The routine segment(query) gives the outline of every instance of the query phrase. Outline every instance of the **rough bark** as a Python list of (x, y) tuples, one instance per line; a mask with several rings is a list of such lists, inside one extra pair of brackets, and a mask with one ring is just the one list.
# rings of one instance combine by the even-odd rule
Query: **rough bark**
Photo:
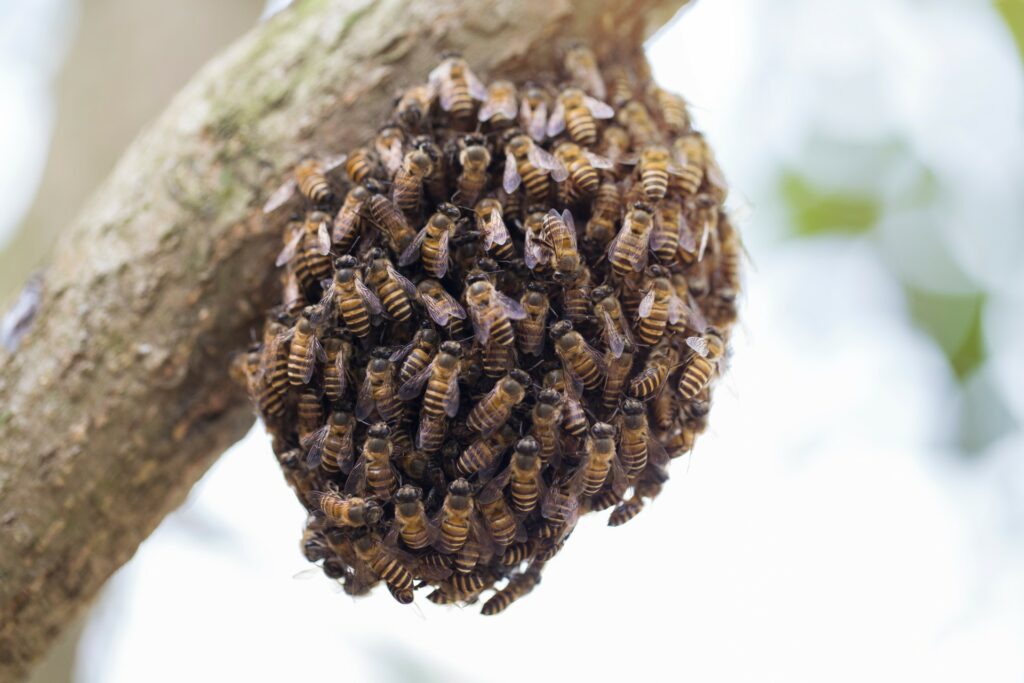
[(563, 38), (582, 37), (600, 53), (638, 50), (642, 39), (688, 0), (422, 0), (321, 0), (304, 2), (260, 26), (203, 69), (128, 150), (109, 179), (62, 238), (43, 280), (39, 303), (17, 348), (0, 359), (0, 681), (20, 675), (184, 495), (221, 451), (246, 432), (254, 417), (244, 395), (228, 378), (229, 355), (246, 344), (276, 290), (273, 258), (280, 245), (280, 223), (262, 218), (259, 207), (291, 166), (308, 153), (341, 151), (363, 142), (373, 133), (400, 87), (421, 80), (443, 50), (459, 49), (482, 75), (522, 76), (548, 67)]

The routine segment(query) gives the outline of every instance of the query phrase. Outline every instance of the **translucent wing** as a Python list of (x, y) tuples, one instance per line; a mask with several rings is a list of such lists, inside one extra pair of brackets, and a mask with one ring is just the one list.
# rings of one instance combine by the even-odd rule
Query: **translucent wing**
[(448, 386), (443, 402), (446, 414), (453, 419), (457, 414), (459, 409), (460, 393), (457, 377)]
[(452, 317), (463, 319), (466, 317), (465, 312), (461, 305), (445, 293), (442, 293), (438, 299), (425, 295), (421, 298), (428, 313), (435, 323), (441, 326), (446, 326)]
[(538, 145), (532, 145), (527, 157), (536, 168), (550, 172), (553, 178), (558, 182), (564, 182), (568, 177), (568, 171), (564, 165), (556, 158)]
[(672, 296), (670, 299), (668, 309), (668, 321), (672, 324), (678, 323), (684, 316), (686, 312), (686, 306), (680, 298), (676, 296)]
[(700, 306), (693, 300), (692, 296), (688, 295), (689, 299), (689, 303), (686, 307), (687, 313), (687, 325), (702, 334), (707, 328), (707, 322), (703, 315)]
[(708, 356), (708, 345), (706, 340), (702, 337), (688, 337), (686, 340), (686, 344), (695, 352), (699, 355), (705, 358)]
[(304, 356), (304, 364), (306, 369), (303, 374), (303, 383), (308, 384), (312, 378), (315, 367), (314, 360), (317, 355), (316, 347), (319, 344), (315, 337), (311, 337), (307, 346)]
[(432, 373), (434, 363), (430, 363), (418, 373), (409, 379), (400, 387), (398, 395), (400, 400), (407, 401), (417, 398), (422, 392), (423, 387)]
[(345, 485), (345, 493), (351, 495), (363, 495), (365, 491), (366, 465), (365, 456), (361, 455), (353, 468), (348, 475)]
[(565, 113), (563, 104), (560, 99), (556, 104), (554, 109), (548, 121), (546, 132), (548, 137), (555, 137), (565, 130)]
[(612, 169), (615, 165), (613, 161), (608, 158), (589, 151), (584, 151), (585, 156), (595, 168), (602, 169)]
[(685, 218), (681, 216), (681, 225), (679, 237), (679, 247), (689, 253), (694, 253), (697, 248), (696, 240), (692, 230)]
[(447, 272), (449, 260), (449, 245), (450, 233), (446, 229), (440, 236), (438, 246), (438, 271), (436, 274), (438, 278), (443, 278)]
[(375, 407), (369, 375), (367, 374), (358, 392), (355, 413), (357, 418), (364, 421), (369, 418)]
[(532, 229), (527, 229), (525, 236), (524, 249), (524, 261), (528, 268), (533, 269), (539, 264), (547, 261), (547, 252), (543, 244), (538, 241)]
[(618, 496), (622, 497), (626, 491), (629, 485), (628, 478), (617, 457), (612, 459), (610, 474), (611, 480), (610, 484), (612, 489)]
[(652, 311), (655, 300), (655, 291), (653, 287), (644, 297), (641, 301), (638, 310), (638, 314), (640, 318), (645, 318), (649, 317)]
[(670, 457), (666, 449), (658, 439), (652, 438), (648, 438), (647, 442), (648, 456), (649, 462), (653, 465), (663, 469), (668, 464)]
[(332, 233), (332, 239), (334, 243), (340, 243), (346, 241), (355, 231), (359, 215), (357, 210), (352, 210), (344, 205), (338, 213), (334, 221)]
[(704, 223), (703, 231), (698, 254), (698, 261), (702, 260), (706, 251), (710, 235), (711, 221), (707, 218)]
[(520, 303), (501, 292), (495, 289), (494, 294), (496, 301), (504, 311), (505, 315), (512, 320), (520, 320), (527, 317), (527, 313)]
[(417, 261), (420, 257), (420, 249), (427, 235), (427, 229), (425, 226), (409, 244), (403, 251), (399, 258), (399, 265), (405, 267)]
[(263, 207), (264, 214), (269, 214), (275, 211), (284, 205), (294, 196), (297, 189), (297, 184), (294, 179), (290, 179), (275, 191), (268, 199)]
[(402, 145), (401, 141), (396, 139), (392, 141), (391, 145), (382, 153), (382, 160), (390, 176), (394, 176), (402, 166), (403, 156)]
[(360, 297), (373, 315), (380, 315), (383, 309), (378, 297), (358, 278), (354, 280), (356, 290)]
[(479, 101), (485, 101), (487, 98), (487, 89), (475, 74), (467, 68), (464, 72), (470, 95), (475, 99)]
[(519, 187), (521, 180), (517, 167), (516, 159), (512, 153), (507, 153), (503, 177), (503, 188), (505, 192), (511, 194)]
[(402, 290), (406, 294), (411, 297), (416, 297), (417, 293), (415, 285), (407, 278), (395, 269), (393, 265), (389, 263), (386, 267), (389, 275)]
[(600, 374), (605, 375), (607, 374), (607, 365), (602, 354), (601, 354), (585, 341), (582, 342), (583, 348), (583, 352), (588, 355), (594, 363)]
[(305, 437), (301, 442), (302, 447), (307, 449), (306, 462), (307, 466), (312, 468), (319, 465), (324, 443), (330, 427), (326, 425)]
[(498, 109), (499, 113), (503, 114), (507, 119), (514, 120), (516, 116), (517, 110), (515, 99), (514, 97), (508, 97), (501, 102)]
[(598, 119), (608, 119), (614, 117), (614, 109), (606, 103), (589, 96), (584, 96), (584, 100), (587, 106), (593, 116)]
[(326, 255), (330, 252), (331, 246), (331, 238), (327, 223), (326, 221), (321, 221), (317, 230), (317, 252), (321, 255)]
[(485, 237), (484, 248), (489, 251), (494, 245), (505, 245), (509, 240), (510, 236), (501, 214), (497, 210), (492, 210), (487, 219), (481, 220), (480, 225)]
[(566, 225), (569, 231), (573, 246), (574, 248), (576, 245), (576, 229), (573, 217), (568, 208), (567, 208), (562, 211), (561, 218)]
[(339, 388), (338, 392), (341, 396), (345, 394), (347, 387), (347, 363), (345, 345), (341, 345), (336, 356), (335, 365), (338, 375)]
[(322, 161), (322, 166), (324, 174), (329, 174), (342, 166), (347, 160), (347, 154), (338, 154), (325, 157)]
[(537, 142), (541, 142), (546, 138), (547, 104), (542, 101), (533, 112), (527, 127), (531, 138)]
[(499, 111), (499, 104), (495, 99), (491, 98), (484, 101), (478, 112), (478, 120), (482, 122), (486, 122), (495, 116)]
[(618, 327), (607, 310), (603, 312), (604, 324), (608, 340), (609, 348), (612, 352), (615, 358), (620, 358), (625, 348), (625, 338), (619, 331)]
[(293, 259), (304, 236), (304, 230), (298, 226), (294, 229), (294, 233), (290, 238), (278, 256), (275, 262), (275, 266), (279, 267), (289, 262)]
[(490, 315), (484, 315), (482, 310), (478, 307), (470, 307), (470, 315), (473, 323), (476, 340), (482, 345), (486, 344), (494, 321), (494, 316)]
[(389, 357), (389, 361), (396, 362), (405, 358), (418, 343), (418, 339), (415, 335), (412, 340), (403, 346), (394, 351)]

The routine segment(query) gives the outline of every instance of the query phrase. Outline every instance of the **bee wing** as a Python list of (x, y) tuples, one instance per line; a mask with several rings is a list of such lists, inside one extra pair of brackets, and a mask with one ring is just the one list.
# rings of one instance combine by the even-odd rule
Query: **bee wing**
[(583, 352), (590, 356), (591, 359), (597, 368), (600, 374), (605, 375), (607, 374), (607, 365), (602, 354), (601, 354), (588, 343), (588, 342), (582, 340)]
[(339, 383), (339, 394), (343, 396), (347, 388), (347, 361), (345, 348), (343, 344), (336, 355), (335, 366), (338, 373)]
[(369, 375), (367, 375), (361, 385), (357, 395), (357, 401), (355, 411), (357, 419), (365, 421), (372, 413), (375, 407), (375, 402), (373, 398)]
[(728, 188), (727, 182), (721, 169), (715, 159), (712, 158), (707, 160), (705, 167), (705, 174), (712, 186), (720, 190), (724, 193)]
[(478, 112), (478, 121), (485, 122), (489, 120), (499, 112), (499, 107), (500, 103), (494, 98), (488, 98), (482, 104)]
[(547, 114), (547, 104), (542, 101), (532, 113), (532, 116), (527, 126), (528, 131), (532, 139), (537, 142), (542, 142), (546, 136)]
[(460, 304), (456, 301), (446, 292), (441, 292), (438, 299), (425, 295), (421, 299), (431, 318), (440, 326), (446, 326), (452, 318), (465, 319), (466, 315), (465, 311)]
[(442, 279), (447, 274), (449, 259), (449, 247), (450, 233), (446, 229), (440, 236), (438, 244), (438, 260), (439, 262), (437, 276)]
[(306, 462), (307, 466), (311, 468), (316, 467), (319, 465), (324, 442), (325, 442), (329, 429), (329, 425), (324, 425), (323, 427), (308, 435), (301, 442), (302, 447), (307, 449)]
[(566, 225), (569, 231), (569, 235), (572, 241), (572, 246), (576, 248), (576, 239), (577, 233), (573, 217), (569, 209), (567, 208), (562, 211), (561, 218)]
[(698, 255), (698, 261), (702, 260), (705, 254), (709, 239), (711, 230), (711, 223), (710, 219), (705, 219)]
[(352, 210), (343, 206), (336, 216), (334, 220), (331, 238), (334, 243), (340, 243), (346, 240), (355, 231), (359, 215), (357, 210)]
[(615, 235), (609, 243), (606, 253), (607, 257), (611, 259), (617, 250), (619, 241), (621, 236), (626, 229), (626, 225), (624, 225)]
[(363, 283), (361, 279), (356, 278), (354, 282), (357, 293), (373, 315), (380, 315), (383, 309), (378, 297)]
[(414, 336), (412, 340), (408, 343), (396, 350), (389, 356), (389, 360), (393, 363), (405, 358), (418, 343), (418, 339)]
[(686, 307), (687, 313), (687, 325), (702, 334), (707, 329), (707, 322), (699, 305), (693, 299), (692, 295), (688, 295), (689, 303)]
[(327, 255), (330, 251), (332, 243), (327, 221), (321, 221), (317, 230), (317, 252), (321, 255)]
[(304, 236), (304, 230), (300, 227), (296, 227), (293, 234), (277, 257), (275, 262), (275, 266), (279, 267), (289, 262), (293, 259)]
[(604, 156), (585, 150), (584, 155), (594, 168), (603, 169), (614, 169), (615, 164), (612, 160)]
[(487, 89), (475, 74), (468, 68), (464, 71), (470, 95), (475, 99), (481, 102), (487, 100)]
[(494, 319), (492, 315), (482, 315), (482, 311), (477, 307), (470, 307), (470, 316), (473, 323), (476, 340), (482, 345), (486, 344)]
[(613, 107), (602, 101), (589, 96), (584, 96), (584, 101), (591, 114), (598, 119), (609, 119), (614, 117), (615, 113)]
[(361, 454), (355, 465), (348, 475), (345, 484), (345, 493), (351, 495), (363, 495), (365, 489), (366, 467), (366, 458)]
[(342, 153), (328, 156), (322, 159), (321, 162), (323, 172), (326, 176), (339, 168), (347, 161), (347, 154)]
[(651, 465), (661, 468), (666, 467), (670, 459), (669, 455), (663, 444), (657, 439), (648, 437), (647, 442), (648, 456), (648, 460)]
[(555, 107), (548, 121), (546, 131), (548, 137), (554, 137), (564, 131), (565, 127), (565, 113), (562, 101), (559, 99), (556, 103)]
[(496, 210), (492, 210), (487, 219), (480, 221), (481, 230), (485, 236), (485, 241), (484, 245), (486, 250), (490, 250), (495, 245), (504, 245), (509, 241), (510, 237), (507, 227), (500, 212)]
[(682, 319), (686, 312), (686, 307), (682, 300), (677, 296), (673, 295), (670, 299), (668, 309), (668, 319), (669, 323), (674, 324), (678, 323)]
[(708, 345), (706, 339), (694, 336), (686, 338), (686, 344), (696, 353), (702, 357), (706, 358), (708, 355)]
[(603, 311), (603, 320), (608, 338), (609, 348), (616, 359), (621, 357), (624, 351), (626, 338), (620, 332), (608, 311)]
[(388, 274), (403, 291), (407, 296), (414, 298), (417, 296), (416, 286), (407, 278), (395, 269), (393, 265), (388, 262), (387, 269)]
[[(303, 383), (308, 384), (312, 378), (315, 367), (314, 360), (318, 354), (316, 348), (319, 344), (315, 336), (310, 338), (310, 342), (307, 346), (303, 359), (306, 368), (303, 374)], [(322, 349), (319, 351), (322, 353)]]
[(268, 214), (272, 213), (286, 204), (295, 195), (297, 188), (297, 182), (292, 178), (279, 187), (268, 199), (265, 203), (262, 210), (264, 214)]
[(527, 313), (521, 304), (517, 301), (513, 299), (496, 289), (495, 288), (494, 293), (497, 302), (504, 311), (505, 315), (512, 320), (520, 320), (527, 317)]
[(517, 108), (515, 98), (513, 95), (504, 99), (499, 106), (498, 111), (510, 120), (515, 120), (517, 112)]
[(653, 309), (655, 298), (655, 290), (653, 287), (643, 298), (640, 303), (638, 310), (638, 314), (640, 318), (645, 318), (649, 317)]
[(536, 240), (532, 229), (527, 229), (525, 234), (524, 251), (524, 261), (528, 268), (532, 270), (539, 264), (546, 261), (547, 254), (542, 244)]
[(635, 153), (630, 154), (621, 156), (616, 160), (618, 164), (629, 165), (636, 165), (640, 160), (639, 154)]
[(531, 164), (540, 169), (549, 172), (557, 182), (564, 182), (568, 177), (568, 170), (558, 159), (538, 145), (532, 145), (528, 154)]
[(427, 235), (427, 228), (423, 227), (419, 232), (403, 251), (399, 258), (398, 265), (404, 267), (410, 265), (420, 258), (420, 249)]
[(509, 152), (506, 155), (506, 159), (503, 177), (503, 188), (505, 192), (511, 194), (518, 188), (521, 182), (521, 178), (518, 172), (516, 160), (513, 154)]
[(679, 237), (679, 247), (688, 253), (693, 253), (696, 251), (697, 247), (696, 239), (690, 226), (685, 217), (681, 217), (681, 225)]
[(610, 477), (611, 479), (610, 484), (613, 491), (620, 497), (624, 495), (629, 485), (629, 480), (620, 462), (618, 457), (613, 457), (611, 464)]
[(407, 401), (415, 399), (421, 394), (423, 387), (432, 373), (433, 367), (433, 361), (419, 372), (402, 384), (399, 390), (398, 396), (400, 400)]

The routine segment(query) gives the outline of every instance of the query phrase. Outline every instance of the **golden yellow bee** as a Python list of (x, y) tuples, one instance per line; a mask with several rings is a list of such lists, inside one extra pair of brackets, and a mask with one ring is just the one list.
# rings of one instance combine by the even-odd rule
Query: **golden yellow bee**
[(662, 388), (669, 375), (676, 366), (678, 359), (678, 354), (672, 346), (665, 344), (664, 338), (661, 343), (653, 348), (649, 354), (643, 370), (631, 380), (628, 392), (631, 397), (644, 401), (648, 400), (657, 394)]
[(673, 198), (667, 198), (658, 204), (656, 211), (653, 230), (650, 239), (650, 245), (651, 249), (660, 262), (670, 266), (679, 261), (683, 252), (692, 253), (696, 246), (688, 226), (684, 225), (682, 204)]
[(263, 344), (259, 355), (257, 367), (249, 372), (250, 387), (255, 389), (256, 406), (264, 417), (276, 418), (284, 414), (285, 407), (284, 398), (289, 385), (288, 368), (290, 355), (285, 344), (291, 337), (290, 328), (275, 320), (270, 320), (265, 327)]
[(519, 514), (528, 514), (536, 508), (539, 502), (543, 485), (541, 477), (541, 469), (544, 463), (540, 456), (540, 444), (534, 437), (526, 436), (516, 443), (510, 464), (506, 471), (494, 480), (501, 487), (508, 483), (513, 511)]
[(552, 208), (544, 217), (542, 227), (542, 239), (551, 247), (554, 257), (554, 265), (556, 273), (562, 274), (575, 273), (583, 263), (577, 247), (577, 233), (571, 212), (567, 208), (560, 213)]
[(391, 437), (391, 430), (385, 422), (376, 422), (368, 428), (360, 457), (346, 480), (346, 493), (363, 495), (366, 491), (381, 499), (389, 500), (398, 486), (398, 477), (392, 462), (394, 447)]
[(422, 131), (424, 127), (429, 121), (429, 116), (435, 97), (434, 89), (430, 85), (422, 84), (406, 89), (399, 98), (396, 107), (396, 118), (403, 126), (412, 131)]
[(636, 163), (642, 189), (646, 200), (655, 204), (666, 197), (669, 187), (671, 176), (677, 176), (684, 173), (684, 169), (676, 164), (668, 148), (660, 145), (647, 145), (641, 152), (638, 158), (624, 160), (624, 163)]
[(300, 392), (296, 408), (298, 423), (298, 430), (300, 441), (304, 440), (321, 426), (323, 419), (323, 405), (319, 395), (314, 389), (307, 387)]
[(374, 224), (380, 230), (393, 254), (401, 255), (416, 236), (416, 232), (411, 226), (402, 211), (390, 200), (379, 192), (374, 192), (368, 200), (368, 210)]
[(404, 605), (413, 602), (413, 588), (414, 580), (412, 575), (404, 564), (397, 559), (393, 552), (385, 548), (375, 536), (367, 534), (355, 539), (353, 543), (354, 550), (359, 558), (368, 565), (375, 575), (383, 579), (396, 600)]
[(563, 183), (568, 177), (568, 170), (552, 155), (537, 144), (528, 135), (515, 135), (505, 145), (506, 159), (503, 176), (503, 189), (510, 194), (516, 191), (521, 183), (525, 185), (528, 199), (534, 202), (543, 202), (548, 199), (551, 191), (550, 178)]
[(585, 235), (596, 247), (604, 249), (615, 235), (623, 212), (623, 203), (621, 189), (615, 181), (609, 178), (600, 183), (592, 205), (592, 212), (585, 229)]
[(520, 300), (523, 309), (526, 313), (526, 317), (514, 323), (518, 346), (523, 353), (537, 356), (541, 355), (543, 351), (547, 318), (550, 311), (550, 300), (547, 293), (547, 288), (541, 283), (531, 281), (527, 285)]
[(602, 327), (602, 332), (606, 347), (616, 358), (622, 355), (627, 343), (634, 341), (633, 333), (627, 320), (620, 301), (613, 288), (606, 284), (594, 289), (591, 295), (594, 301), (594, 313)]
[(471, 485), (462, 477), (451, 482), (438, 517), (437, 524), (440, 533), (433, 547), (442, 553), (449, 554), (456, 552), (463, 547), (469, 535), (472, 523), (471, 519), (474, 512), (474, 502)]
[(292, 330), (287, 365), (289, 383), (295, 386), (301, 386), (309, 383), (314, 373), (316, 361), (325, 362), (326, 355), (320, 342), (317, 337), (311, 318), (315, 313), (313, 307), (307, 307)]
[(704, 179), (708, 149), (703, 136), (698, 133), (691, 133), (677, 138), (673, 141), (673, 151), (676, 162), (680, 170), (672, 179), (672, 188), (684, 197), (695, 194), (699, 191)]
[(555, 350), (561, 361), (565, 375), (575, 383), (580, 383), (588, 390), (596, 389), (599, 385), (606, 370), (603, 359), (583, 338), (579, 333), (573, 329), (571, 322), (565, 320), (555, 323), (551, 329), (551, 335), (555, 343)]
[(485, 189), (489, 178), (488, 171), (491, 161), (491, 155), (482, 138), (471, 137), (464, 141), (462, 148), (459, 153), (459, 163), (462, 168), (456, 182), (457, 190), (456, 199), (462, 204), (471, 206), (475, 204)]
[(550, 104), (550, 95), (544, 88), (536, 84), (529, 83), (524, 90), (519, 109), (519, 123), (521, 128), (526, 131), (535, 142), (543, 142), (546, 136), (546, 129)]
[(670, 133), (677, 135), (684, 133), (689, 130), (691, 123), (687, 103), (683, 97), (652, 85), (650, 92), (657, 106), (660, 115)]
[(373, 501), (353, 496), (342, 496), (334, 492), (313, 492), (310, 497), (312, 502), (318, 507), (330, 523), (337, 526), (358, 527), (377, 524), (381, 519), (382, 511), (380, 505)]
[(590, 302), (592, 282), (591, 271), (587, 265), (582, 264), (575, 272), (560, 275), (556, 274), (555, 280), (562, 286), (563, 309), (566, 318), (575, 324), (581, 323), (588, 319), (591, 307)]
[(441, 584), (441, 587), (429, 594), (427, 599), (436, 604), (450, 604), (457, 601), (468, 601), (493, 584), (497, 579), (497, 575), (493, 571), (486, 570), (484, 571), (452, 575), (448, 581)]
[(719, 239), (719, 220), (720, 216), (718, 200), (710, 194), (702, 193), (688, 199), (686, 206), (689, 224), (701, 235), (697, 251), (697, 260), (702, 261), (710, 244), (713, 251), (718, 251), (717, 247)]
[(623, 222), (623, 226), (609, 245), (607, 254), (614, 273), (621, 277), (628, 277), (643, 270), (647, 265), (650, 236), (654, 228), (653, 209), (649, 205), (638, 203), (629, 210)]
[(281, 266), (291, 262), (302, 289), (306, 290), (323, 279), (330, 276), (330, 259), (331, 239), (328, 227), (331, 218), (323, 212), (315, 211), (309, 213), (301, 224), (293, 224), (288, 231), (289, 238), (276, 260), (276, 265)]
[(458, 55), (452, 55), (447, 58), (429, 74), (430, 85), (438, 95), (438, 100), (443, 110), (448, 112), (457, 127), (465, 127), (472, 123), (476, 104), (474, 100), (483, 102), (487, 99), (487, 90), (469, 67), (466, 61)]
[(324, 204), (333, 201), (334, 195), (323, 164), (319, 160), (310, 158), (303, 161), (296, 167), (295, 176), (298, 187), (302, 194), (313, 204)]
[(362, 184), (372, 177), (380, 175), (379, 160), (374, 151), (366, 147), (361, 147), (348, 156), (345, 166), (345, 170), (351, 182), (356, 185)]
[(414, 149), (405, 155), (403, 162), (394, 179), (392, 199), (395, 205), (408, 217), (414, 217), (418, 214), (423, 194), (423, 189), (426, 177), (433, 171), (433, 165), (430, 156), (422, 150)]
[(355, 414), (359, 420), (365, 421), (376, 412), (379, 417), (393, 427), (401, 423), (405, 410), (398, 398), (396, 390), (394, 363), (390, 359), (388, 349), (379, 347), (373, 350), (371, 359), (367, 365), (364, 380), (358, 393)]
[(412, 302), (417, 296), (416, 286), (398, 271), (387, 257), (383, 249), (375, 247), (367, 253), (366, 283), (374, 289), (383, 307), (391, 317), (398, 321), (404, 321), (410, 319), (412, 315)]
[(563, 64), (573, 83), (583, 89), (595, 98), (602, 99), (606, 96), (605, 84), (595, 55), (591, 49), (581, 44), (574, 44), (566, 50)]
[(472, 321), (477, 342), (484, 346), (492, 339), (497, 345), (510, 346), (515, 339), (512, 321), (524, 319), (527, 315), (520, 303), (510, 298), (495, 288), (485, 275), (480, 274), (468, 276), (465, 294), (465, 301)]
[(395, 494), (395, 519), (399, 535), (406, 546), (413, 550), (422, 550), (430, 546), (436, 538), (436, 529), (432, 526), (427, 517), (422, 499), (422, 491), (414, 486), (406, 485), (399, 488)]
[(504, 497), (501, 486), (497, 480), (493, 480), (478, 494), (477, 503), (491, 540), (502, 550), (515, 541), (525, 541), (527, 537), (523, 526), (514, 516)]
[(531, 411), (531, 424), (529, 434), (539, 445), (539, 456), (546, 465), (558, 453), (560, 440), (559, 429), (562, 418), (562, 396), (558, 391), (550, 388), (545, 388), (538, 394), (536, 402)]
[(370, 193), (364, 186), (356, 186), (349, 191), (333, 220), (331, 236), (332, 243), (337, 251), (344, 253), (349, 251), (361, 233), (363, 224), (363, 210), (370, 197)]
[(333, 306), (349, 331), (357, 337), (365, 337), (369, 335), (372, 322), (371, 317), (380, 315), (383, 309), (378, 298), (363, 282), (362, 275), (358, 268), (359, 262), (353, 255), (345, 255), (335, 261), (336, 269), (332, 283), (324, 293), (324, 306)]
[(348, 471), (352, 464), (355, 421), (351, 413), (336, 410), (330, 417), (327, 424), (311, 434), (302, 444), (307, 450), (307, 466), (312, 467), (321, 467), (325, 473), (332, 474)]
[(614, 427), (607, 423), (595, 422), (586, 438), (584, 459), (571, 484), (571, 489), (585, 496), (593, 496), (604, 487), (606, 482), (610, 482), (613, 490), (620, 493), (626, 490), (628, 483), (618, 458)]
[(475, 206), (475, 212), (477, 220), (477, 228), (483, 239), (484, 249), (498, 259), (509, 260), (515, 257), (516, 252), (504, 219), (504, 209), (501, 202), (497, 198), (487, 197), (478, 201)]
[(374, 141), (374, 147), (386, 170), (388, 177), (393, 177), (400, 172), (405, 156), (402, 151), (406, 140), (405, 128), (388, 122), (380, 128)]
[(651, 144), (658, 144), (661, 139), (661, 134), (647, 107), (637, 99), (633, 99), (620, 108), (616, 117), (618, 123), (625, 128), (634, 143), (639, 146), (645, 146)]
[(685, 303), (678, 297), (667, 272), (656, 266), (651, 271), (655, 275), (647, 292), (641, 301), (638, 310), (638, 323), (636, 331), (637, 338), (644, 344), (653, 345), (660, 340), (669, 324), (675, 325), (685, 316), (686, 310)]
[(492, 433), (480, 436), (471, 442), (460, 454), (455, 464), (456, 469), (462, 476), (469, 476), (479, 471), (486, 471), (492, 469), (497, 463), (498, 459), (515, 438), (516, 432), (506, 425)]
[(602, 394), (602, 407), (607, 411), (612, 411), (617, 407), (626, 387), (626, 383), (631, 374), (634, 361), (634, 346), (632, 342), (626, 341), (621, 352), (617, 356), (613, 350), (608, 349), (605, 356), (606, 366), (606, 376)]
[(607, 104), (588, 95), (580, 88), (567, 88), (561, 92), (556, 100), (555, 106), (548, 123), (547, 132), (548, 137), (556, 137), (567, 129), (572, 140), (578, 144), (586, 146), (595, 146), (598, 140), (597, 120), (615, 117), (615, 111)]
[(631, 143), (629, 131), (617, 125), (608, 125), (602, 132), (600, 149), (603, 156), (616, 163), (626, 158)]
[(615, 108), (620, 109), (636, 96), (633, 74), (629, 68), (623, 64), (610, 64), (605, 71), (608, 94), (608, 100)]
[(505, 586), (486, 601), (481, 609), (481, 615), (496, 615), (508, 608), (512, 603), (528, 594), (540, 583), (540, 570), (529, 570), (512, 577)]
[(462, 306), (457, 302), (437, 280), (431, 279), (424, 279), (417, 286), (421, 302), (432, 320), (439, 326), (448, 328), (450, 336), (455, 337), (461, 336), (462, 330), (461, 321), (466, 318), (466, 313)]
[(601, 183), (599, 169), (605, 170), (615, 168), (611, 160), (582, 148), (574, 142), (564, 141), (555, 146), (554, 154), (556, 158), (569, 171), (570, 189), (570, 200), (575, 201), (587, 199), (596, 194)]
[(611, 514), (608, 521), (609, 526), (619, 526), (636, 517), (642, 510), (645, 504), (644, 498), (653, 499), (659, 495), (665, 482), (668, 478), (667, 470), (660, 467), (648, 467), (639, 481), (635, 484), (633, 496), (629, 499), (621, 502)]
[(515, 124), (519, 109), (517, 101), (517, 87), (509, 80), (499, 80), (491, 83), (487, 88), (487, 95), (478, 113), (478, 120), (488, 124), (494, 129), (505, 128)]
[(525, 398), (527, 388), (531, 383), (529, 375), (521, 370), (515, 369), (502, 379), (498, 381), (492, 389), (474, 405), (467, 418), (466, 424), (470, 429), (483, 435), (491, 434), (506, 423), (513, 409)]
[(555, 369), (546, 374), (544, 380), (544, 387), (556, 390), (561, 394), (562, 418), (561, 425), (565, 432), (574, 437), (583, 437), (589, 428), (589, 423), (585, 412), (580, 401), (578, 388), (579, 380), (566, 381), (566, 373), (561, 369)]
[(404, 267), (413, 263), (418, 259), (422, 259), (424, 269), (432, 276), (439, 279), (443, 278), (448, 271), (449, 263), (449, 243), (456, 230), (455, 220), (459, 217), (459, 210), (452, 204), (442, 204), (402, 254), (399, 260), (399, 265)]
[(459, 387), (457, 381), (461, 367), (462, 348), (460, 344), (450, 341), (446, 341), (441, 344), (438, 353), (426, 368), (403, 384), (399, 391), (399, 398), (405, 402), (418, 397), (425, 384), (426, 388), (422, 406), (422, 415), (433, 418), (454, 417), (459, 410)]
[(398, 379), (400, 386), (422, 371), (431, 361), (440, 339), (438, 334), (428, 322), (424, 321), (408, 344), (396, 350), (389, 358), (392, 362), (402, 362), (398, 374)]
[(687, 344), (693, 352), (680, 377), (678, 388), (679, 395), (682, 400), (688, 401), (694, 398), (709, 384), (717, 369), (718, 361), (725, 353), (725, 343), (720, 333), (715, 328), (709, 328), (699, 337), (690, 337), (685, 340)]
[[(620, 427), (619, 458), (626, 475), (631, 478), (639, 475), (647, 466), (649, 454), (660, 446), (652, 437), (649, 428), (646, 409), (643, 403), (635, 399), (626, 399), (622, 405), (622, 415)], [(660, 458), (661, 462), (667, 462), (667, 456)]]

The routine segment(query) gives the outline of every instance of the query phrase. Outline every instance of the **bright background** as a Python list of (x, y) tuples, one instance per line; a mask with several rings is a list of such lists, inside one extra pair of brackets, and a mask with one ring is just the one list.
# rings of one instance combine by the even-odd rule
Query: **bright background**
[[(676, 462), (665, 494), (636, 520), (616, 530), (587, 517), (534, 594), (497, 619), (452, 609), (399, 607), (385, 591), (357, 603), (337, 592), (326, 579), (292, 580), (306, 566), (297, 549), (304, 515), (279, 475), (265, 436), (258, 430), (227, 453), (109, 584), (86, 620), (74, 626), (37, 676), (40, 681), (320, 680), (327, 669), (355, 681), (687, 680), (750, 681), (1024, 680), (1024, 267), (1024, 4), (1019, 0), (702, 0), (649, 44), (649, 56), (661, 84), (685, 94), (735, 188), (734, 203), (752, 259), (732, 371), (717, 392), (710, 430), (689, 458)], [(0, 301), (8, 301), (136, 132), (207, 58), (260, 19), (264, 0), (0, 0)]]

